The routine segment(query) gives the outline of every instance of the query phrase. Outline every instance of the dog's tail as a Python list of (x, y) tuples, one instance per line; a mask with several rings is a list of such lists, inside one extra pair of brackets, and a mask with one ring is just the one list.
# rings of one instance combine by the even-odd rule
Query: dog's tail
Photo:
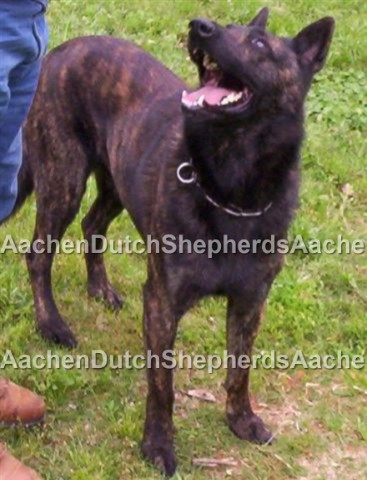
[(4, 222), (8, 220), (22, 207), (26, 200), (31, 194), (33, 192), (34, 188), (33, 176), (28, 158), (27, 151), (26, 147), (24, 147), (23, 160), (21, 168), (18, 175), (18, 192), (16, 202), (13, 210), (10, 216), (5, 219)]

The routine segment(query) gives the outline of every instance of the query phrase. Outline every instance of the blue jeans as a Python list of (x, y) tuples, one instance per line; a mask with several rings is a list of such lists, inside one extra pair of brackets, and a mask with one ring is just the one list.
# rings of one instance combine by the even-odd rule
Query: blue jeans
[(0, 0), (0, 223), (11, 214), (15, 204), (17, 195), (17, 177), (22, 161), (22, 126), (30, 108), (37, 85), (39, 76), (42, 57), (46, 52), (48, 41), (48, 31), (44, 14), (47, 6), (47, 0)]

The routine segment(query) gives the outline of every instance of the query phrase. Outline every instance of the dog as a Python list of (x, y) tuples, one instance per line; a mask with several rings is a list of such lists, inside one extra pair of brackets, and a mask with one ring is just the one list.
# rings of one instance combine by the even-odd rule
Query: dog
[[(18, 209), (34, 189), (36, 195), (37, 213), (34, 240), (46, 240), (47, 235), (59, 241), (77, 213), (90, 175), (95, 174), (98, 191), (97, 198), (82, 223), (85, 239), (90, 241), (94, 235), (105, 235), (112, 220), (126, 208), (143, 239), (150, 237), (160, 240), (168, 234), (189, 239), (246, 240), (284, 239), (298, 204), (300, 152), (304, 131), (304, 102), (314, 76), (324, 66), (334, 29), (334, 18), (326, 17), (308, 26), (292, 38), (281, 38), (266, 31), (268, 11), (265, 7), (248, 25), (223, 25), (204, 19), (194, 19), (189, 25), (188, 49), (192, 60), (198, 68), (200, 87), (194, 90), (147, 53), (130, 42), (106, 36), (78, 38), (67, 42), (50, 52), (45, 60), (37, 93), (25, 130), (25, 156), (19, 179)], [(153, 251), (148, 255), (147, 278), (143, 291), (145, 347), (160, 359), (165, 351), (173, 349), (179, 319), (199, 300), (211, 294), (228, 298), (227, 329), (228, 354), (235, 356), (250, 355), (270, 287), (282, 265), (283, 254), (220, 252), (211, 257), (183, 251), (171, 255)], [(168, 476), (173, 475), (177, 467), (173, 444), (173, 370), (154, 366), (148, 372), (148, 394), (142, 450), (145, 456)], [(52, 253), (39, 253), (34, 249), (26, 257), (32, 287), (39, 330), (45, 338), (69, 347), (77, 345), (75, 337), (60, 315), (53, 297), (51, 281)], [(272, 435), (261, 419), (252, 410), (249, 394), (249, 370), (235, 365), (228, 369), (226, 384), (227, 397), (226, 411), (229, 427), (239, 438), (259, 443), (270, 443)], [(89, 295), (103, 299), (114, 308), (121, 308), (122, 298), (109, 282), (102, 254), (86, 253)]]

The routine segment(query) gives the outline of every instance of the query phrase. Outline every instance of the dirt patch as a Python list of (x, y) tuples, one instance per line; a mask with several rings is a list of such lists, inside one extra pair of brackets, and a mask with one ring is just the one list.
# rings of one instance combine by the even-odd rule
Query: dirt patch
[(331, 449), (327, 452), (320, 456), (309, 456), (302, 459), (299, 463), (307, 472), (307, 474), (298, 478), (298, 480), (339, 480), (343, 479), (354, 480), (365, 480), (367, 477), (367, 448), (360, 448), (349, 446), (344, 449), (336, 448)]

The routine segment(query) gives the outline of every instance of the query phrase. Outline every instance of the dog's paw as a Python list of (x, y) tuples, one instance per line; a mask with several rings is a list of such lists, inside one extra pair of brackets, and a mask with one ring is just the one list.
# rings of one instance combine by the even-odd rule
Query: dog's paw
[(270, 430), (266, 426), (260, 417), (252, 413), (250, 414), (243, 413), (242, 415), (228, 415), (228, 420), (229, 426), (235, 435), (244, 440), (259, 444), (267, 444), (271, 443), (273, 436)]
[(38, 327), (41, 334), (43, 338), (49, 341), (63, 346), (69, 348), (75, 348), (78, 343), (72, 331), (62, 319), (56, 320), (58, 321), (44, 322), (40, 323)]
[(149, 461), (165, 475), (168, 477), (172, 477), (176, 471), (177, 465), (176, 456), (175, 458), (174, 450), (172, 445), (152, 445), (152, 443), (148, 441), (144, 441), (141, 448), (144, 456)]
[(123, 307), (124, 299), (112, 285), (108, 284), (104, 286), (89, 285), (88, 289), (88, 293), (90, 297), (95, 299), (100, 300), (107, 304), (108, 307), (114, 310), (119, 310)]

